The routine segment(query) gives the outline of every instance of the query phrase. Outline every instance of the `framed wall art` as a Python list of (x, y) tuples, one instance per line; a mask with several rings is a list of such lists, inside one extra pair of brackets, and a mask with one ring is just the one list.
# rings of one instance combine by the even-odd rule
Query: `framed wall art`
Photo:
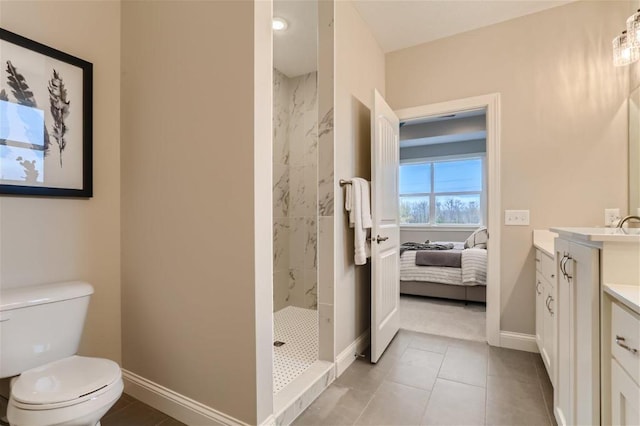
[(0, 28), (0, 194), (42, 196), (79, 197), (88, 198), (92, 195), (92, 64), (86, 61)]

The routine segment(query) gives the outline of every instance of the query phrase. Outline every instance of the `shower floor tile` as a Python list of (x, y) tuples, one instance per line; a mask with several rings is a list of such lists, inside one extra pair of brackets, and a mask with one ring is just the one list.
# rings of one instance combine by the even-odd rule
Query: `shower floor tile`
[(274, 393), (278, 392), (300, 375), (318, 359), (318, 314), (316, 310), (288, 306), (274, 313), (274, 340), (284, 342), (284, 346), (273, 346), (274, 356), (273, 385)]

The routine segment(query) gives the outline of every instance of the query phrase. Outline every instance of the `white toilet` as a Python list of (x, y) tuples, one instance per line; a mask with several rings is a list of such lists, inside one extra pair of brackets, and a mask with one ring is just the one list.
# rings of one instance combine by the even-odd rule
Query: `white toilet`
[(11, 426), (99, 426), (100, 420), (121, 396), (123, 389), (121, 371), (117, 363), (106, 359), (85, 357), (76, 355), (93, 286), (83, 282), (65, 282), (59, 283), (0, 290), (0, 378), (14, 377), (11, 382), (11, 393), (8, 406), (7, 417)]

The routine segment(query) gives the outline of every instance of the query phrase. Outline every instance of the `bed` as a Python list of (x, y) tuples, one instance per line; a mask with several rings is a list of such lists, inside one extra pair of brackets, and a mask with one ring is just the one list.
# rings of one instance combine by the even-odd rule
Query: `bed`
[(416, 256), (420, 256), (416, 250), (407, 250), (402, 253), (400, 259), (400, 293), (404, 294), (426, 296), (478, 302), (486, 302), (486, 279), (487, 249), (477, 247), (465, 248), (465, 242), (454, 242), (452, 253), (460, 253), (459, 258), (460, 267), (428, 266), (422, 266), (416, 265)]

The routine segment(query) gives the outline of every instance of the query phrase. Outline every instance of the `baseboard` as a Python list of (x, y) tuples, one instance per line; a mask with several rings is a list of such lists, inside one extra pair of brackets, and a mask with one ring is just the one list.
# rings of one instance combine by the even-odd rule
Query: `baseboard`
[(188, 425), (203, 425), (246, 426), (247, 424), (241, 421), (160, 385), (124, 369), (122, 370), (126, 393), (147, 404)]
[(504, 331), (500, 331), (500, 346), (506, 348), (536, 353), (540, 353), (539, 352), (536, 341), (535, 335)]
[(370, 330), (368, 329), (336, 357), (336, 378), (340, 376), (356, 359), (356, 355), (361, 353), (370, 345)]
[(270, 416), (261, 423), (260, 422), (260, 426), (276, 426), (276, 420), (273, 414), (270, 415)]

